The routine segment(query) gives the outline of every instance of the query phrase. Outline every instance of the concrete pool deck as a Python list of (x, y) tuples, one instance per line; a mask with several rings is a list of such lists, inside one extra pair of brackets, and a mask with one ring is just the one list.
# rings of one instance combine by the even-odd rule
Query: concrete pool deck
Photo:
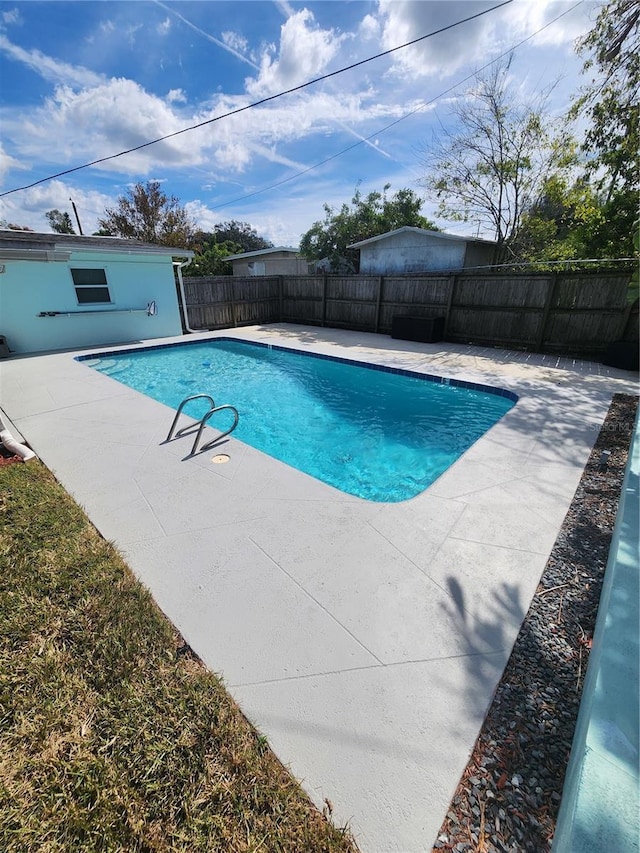
[[(183, 462), (192, 444), (190, 436), (163, 445), (174, 412), (74, 360), (75, 350), (0, 361), (0, 406), (106, 538), (113, 541), (170, 619), (211, 670), (221, 674), (230, 692), (319, 806), (329, 798), (337, 825), (348, 821), (363, 853), (414, 853), (431, 849), (614, 392), (637, 393), (637, 376), (590, 362), (451, 344), (417, 344), (372, 334), (277, 324), (196, 335), (181, 340), (225, 336), (260, 341), (503, 387), (520, 395), (519, 403), (424, 493), (403, 503), (379, 504), (348, 496), (231, 438), (213, 450)], [(230, 454), (227, 465), (210, 462), (217, 452)]]

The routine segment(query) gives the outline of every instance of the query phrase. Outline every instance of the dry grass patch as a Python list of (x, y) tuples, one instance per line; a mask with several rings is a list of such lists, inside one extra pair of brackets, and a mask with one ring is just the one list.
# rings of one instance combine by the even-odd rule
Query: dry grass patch
[(104, 541), (45, 467), (37, 461), (0, 468), (0, 849), (4, 851), (209, 851), (290, 851), (294, 853), (356, 853), (347, 830), (336, 828), (323, 818), (269, 749), (264, 738), (251, 727), (218, 680), (191, 653), (110, 544)]

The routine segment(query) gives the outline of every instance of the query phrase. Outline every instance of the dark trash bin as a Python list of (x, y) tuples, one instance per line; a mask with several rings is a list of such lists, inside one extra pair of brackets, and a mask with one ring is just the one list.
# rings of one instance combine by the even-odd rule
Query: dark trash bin
[(443, 340), (445, 318), (443, 316), (427, 317), (420, 317), (409, 315), (395, 315), (392, 320), (392, 328), (391, 337), (395, 339), (402, 339), (406, 340), (433, 343)]
[(5, 337), (0, 335), (0, 358), (8, 357), (10, 355), (10, 351)]
[(614, 341), (608, 345), (602, 360), (603, 364), (626, 370), (635, 371), (639, 371), (639, 343), (636, 341)]

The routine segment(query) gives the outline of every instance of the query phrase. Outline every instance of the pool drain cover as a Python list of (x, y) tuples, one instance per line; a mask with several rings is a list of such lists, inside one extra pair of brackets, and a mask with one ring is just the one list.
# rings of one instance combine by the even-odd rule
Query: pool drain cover
[(230, 460), (230, 456), (226, 454), (220, 454), (213, 457), (211, 461), (216, 464), (222, 464), (226, 463)]

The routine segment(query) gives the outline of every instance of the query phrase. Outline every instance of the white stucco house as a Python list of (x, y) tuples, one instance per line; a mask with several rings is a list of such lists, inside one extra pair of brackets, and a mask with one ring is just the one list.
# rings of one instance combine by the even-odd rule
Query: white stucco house
[(232, 262), (233, 276), (302, 275), (307, 275), (309, 271), (309, 263), (301, 257), (298, 249), (280, 246), (232, 255), (224, 259)]
[(4, 353), (24, 353), (135, 341), (182, 334), (179, 304), (180, 268), (194, 256), (191, 251), (118, 238), (37, 233), (24, 231), (0, 230), (0, 335)]
[(403, 274), (418, 272), (437, 272), (489, 265), (494, 262), (495, 242), (477, 238), (466, 237), (409, 226), (404, 226), (392, 231), (352, 244), (347, 248), (360, 249), (360, 274), (378, 275)]

